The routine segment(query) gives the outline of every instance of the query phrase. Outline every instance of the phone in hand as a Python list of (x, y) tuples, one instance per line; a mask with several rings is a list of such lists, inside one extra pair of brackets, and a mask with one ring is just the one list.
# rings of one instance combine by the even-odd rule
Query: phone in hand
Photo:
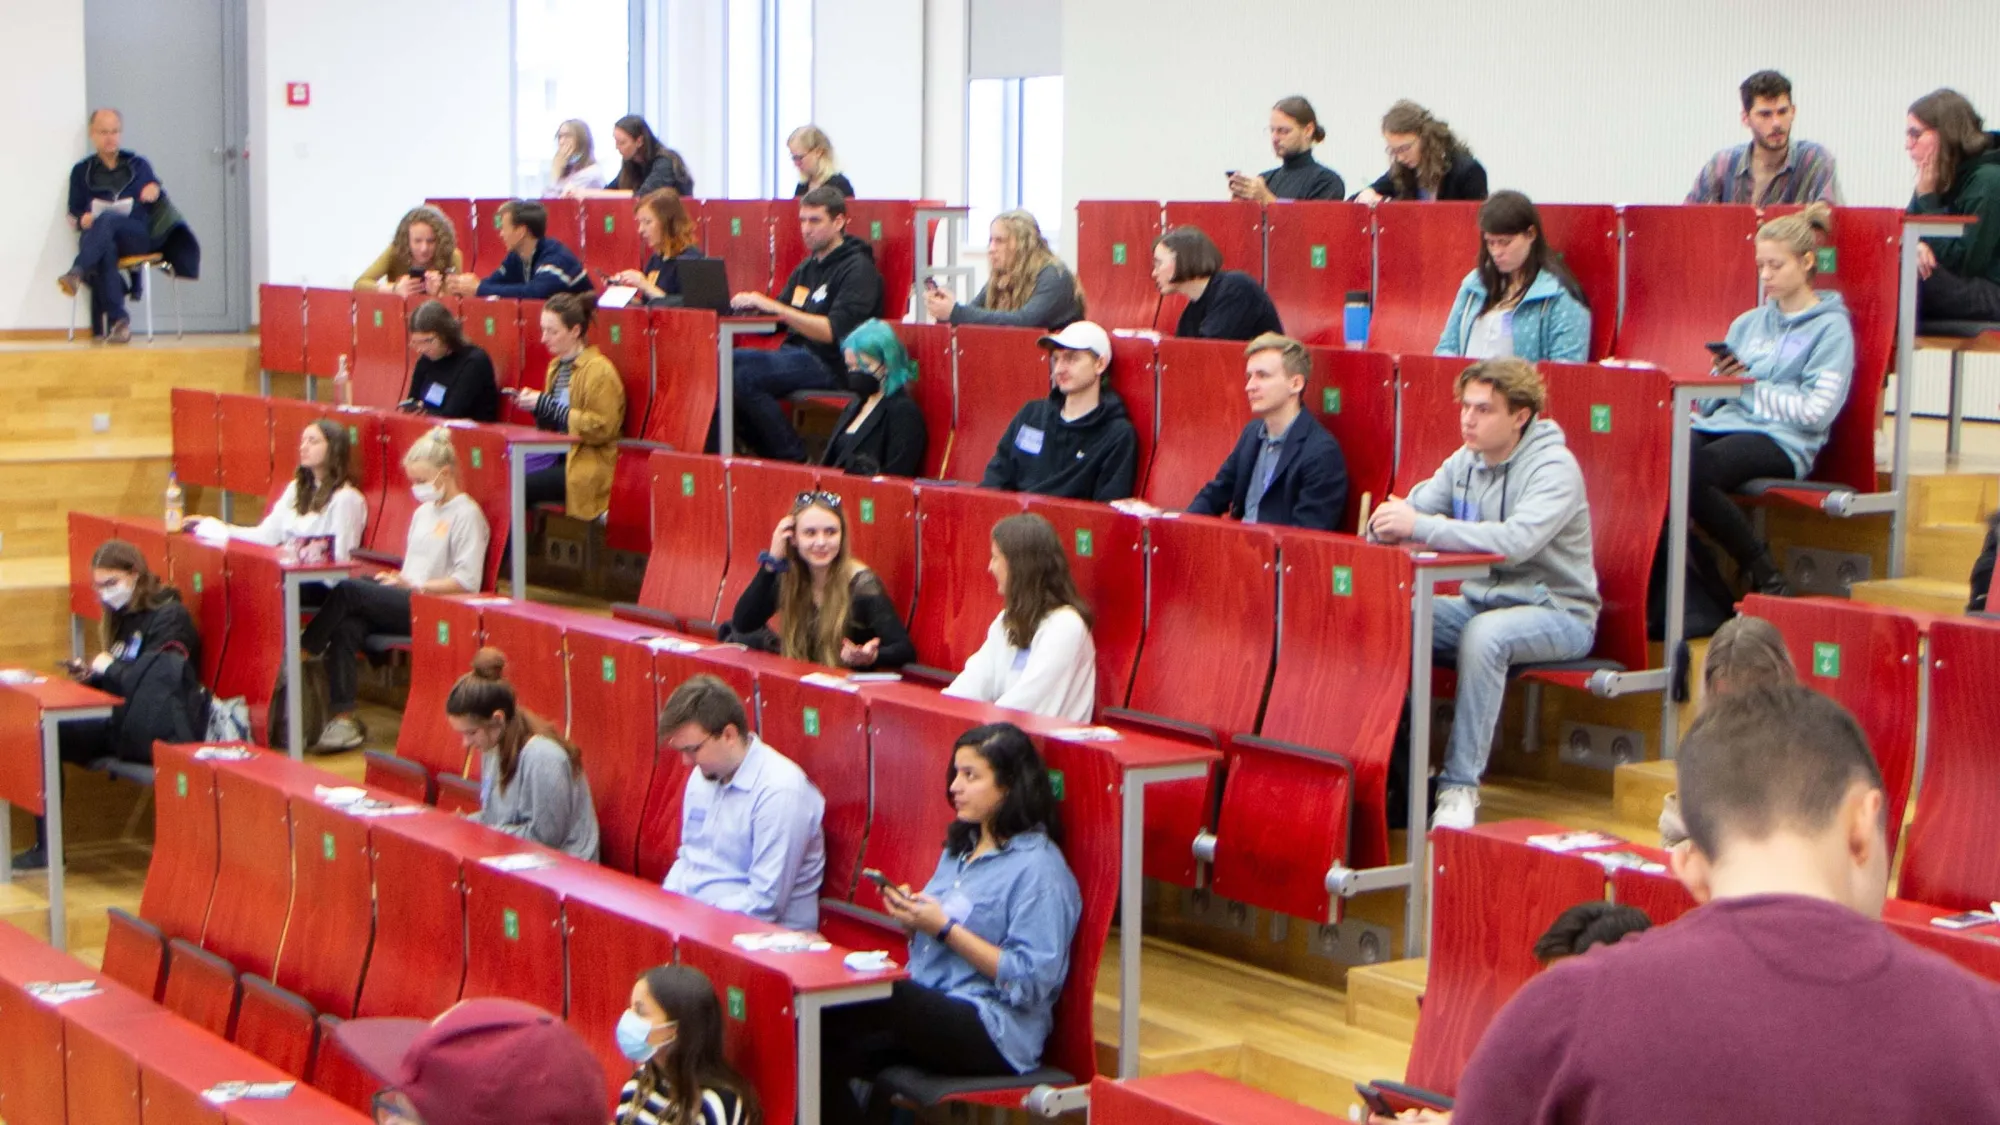
[(1371, 1114), (1387, 1118), (1395, 1118), (1396, 1112), (1377, 1088), (1371, 1084), (1363, 1082), (1354, 1084), (1357, 1095), (1369, 1110)]
[(890, 889), (892, 885), (882, 871), (871, 868), (864, 868), (861, 873), (863, 877), (875, 883), (879, 888)]
[(1718, 367), (1731, 363), (1742, 365), (1727, 342), (1713, 341), (1704, 345), (1714, 358)]

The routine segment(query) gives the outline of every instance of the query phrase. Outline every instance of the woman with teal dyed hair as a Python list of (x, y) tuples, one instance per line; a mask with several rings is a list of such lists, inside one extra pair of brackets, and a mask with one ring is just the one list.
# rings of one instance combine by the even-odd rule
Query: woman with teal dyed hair
[(845, 388), (857, 397), (840, 415), (820, 464), (857, 475), (916, 477), (924, 470), (928, 431), (922, 412), (908, 390), (917, 377), (917, 368), (890, 325), (877, 318), (862, 323), (842, 341), (846, 365)]

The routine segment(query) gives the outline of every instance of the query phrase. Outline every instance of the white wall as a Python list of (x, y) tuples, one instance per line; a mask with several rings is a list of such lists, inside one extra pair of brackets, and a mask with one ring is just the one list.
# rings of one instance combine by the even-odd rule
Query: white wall
[(965, 100), (968, 71), (969, 21), (967, 0), (924, 0), (925, 38), (924, 52), (923, 197), (957, 204), (966, 199), (966, 119)]
[(817, 0), (814, 11), (814, 119), (835, 143), (843, 169), (848, 171), (861, 198), (873, 199), (917, 198), (924, 189), (924, 0)]
[(56, 328), (68, 324), (70, 303), (53, 284), (75, 258), (76, 238), (65, 219), (69, 167), (89, 153), (86, 125), (84, 23), (82, 0), (0, 0), (0, 26), (6, 27), (12, 59), (0, 72), (0, 105), (6, 106), (6, 148), (13, 173), (0, 179), (0, 213), (10, 217), (0, 228), (0, 315), (0, 330)]

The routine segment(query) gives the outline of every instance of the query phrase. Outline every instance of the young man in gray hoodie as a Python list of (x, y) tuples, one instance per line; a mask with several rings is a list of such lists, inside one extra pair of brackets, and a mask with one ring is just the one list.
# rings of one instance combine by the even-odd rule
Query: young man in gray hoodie
[(1440, 551), (1486, 553), (1504, 556), (1487, 578), (1465, 581), (1460, 595), (1436, 600), (1433, 653), (1456, 653), (1458, 674), (1455, 714), (1432, 827), (1470, 828), (1475, 822), (1479, 785), (1501, 709), (1510, 665), (1580, 659), (1591, 651), (1600, 603), (1594, 566), (1589, 512), (1580, 468), (1556, 422), (1537, 418), (1545, 404), (1545, 387), (1532, 364), (1511, 357), (1474, 363), (1458, 376), (1456, 387), (1464, 445), (1406, 499), (1390, 498), (1370, 517), (1370, 535), (1384, 542), (1418, 541)]

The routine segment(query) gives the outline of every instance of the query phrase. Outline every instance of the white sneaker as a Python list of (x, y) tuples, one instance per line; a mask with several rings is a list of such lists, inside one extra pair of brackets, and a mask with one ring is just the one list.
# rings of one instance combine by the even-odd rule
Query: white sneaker
[(1475, 824), (1479, 798), (1476, 787), (1452, 785), (1440, 788), (1430, 828), (1471, 829)]
[(318, 750), (329, 752), (345, 751), (360, 748), (365, 744), (365, 731), (356, 719), (343, 717), (333, 719), (325, 727), (316, 744)]

